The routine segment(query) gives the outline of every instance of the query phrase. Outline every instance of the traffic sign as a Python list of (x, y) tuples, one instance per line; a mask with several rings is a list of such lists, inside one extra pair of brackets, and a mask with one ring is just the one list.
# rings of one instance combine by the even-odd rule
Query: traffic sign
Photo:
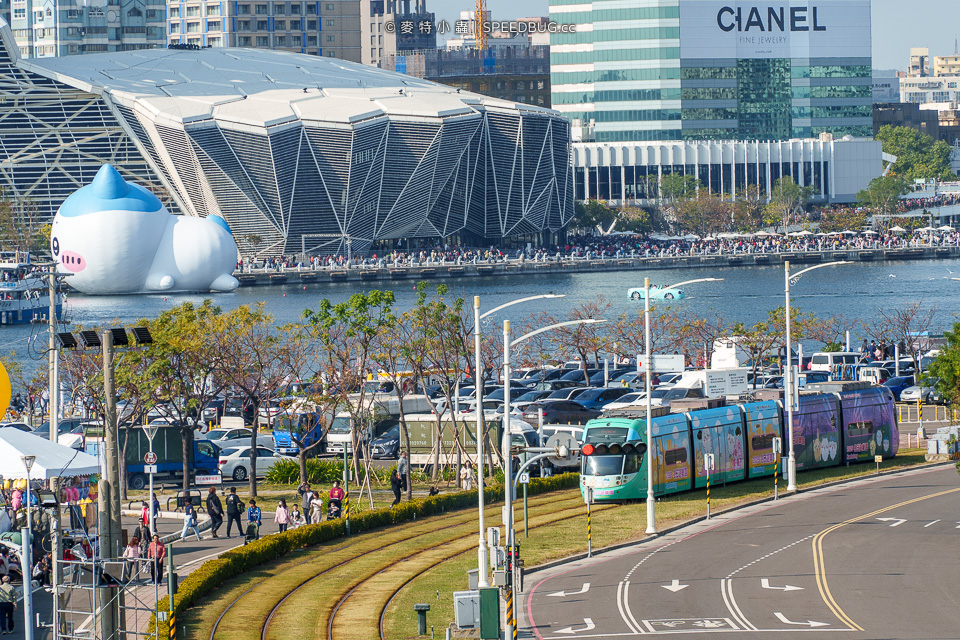
[(568, 454), (564, 457), (552, 456), (547, 459), (555, 466), (560, 467), (567, 467), (576, 466), (578, 456), (576, 453), (580, 446), (576, 439), (571, 433), (563, 432), (557, 432), (547, 440), (545, 446), (559, 452), (560, 447), (566, 447)]
[(876, 455), (875, 458), (875, 462), (879, 464), (883, 461), (882, 455)]
[(530, 480), (530, 476), (529, 472), (524, 472), (520, 474), (519, 475), (519, 483), (522, 484), (528, 484)]
[(144, 462), (148, 465), (155, 465), (158, 459), (156, 453), (151, 451), (152, 452), (147, 452), (144, 456)]
[(158, 472), (158, 466), (156, 465), (145, 465), (144, 470), (145, 473), (150, 474), (157, 474)]

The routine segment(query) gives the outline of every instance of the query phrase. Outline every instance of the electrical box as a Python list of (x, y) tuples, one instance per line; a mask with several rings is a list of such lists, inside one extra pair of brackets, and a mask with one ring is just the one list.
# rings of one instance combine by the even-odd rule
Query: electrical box
[(477, 628), (480, 624), (480, 595), (479, 591), (474, 590), (472, 591), (461, 591), (453, 593), (455, 613), (455, 622), (458, 628), (462, 629), (467, 628)]
[(479, 585), (479, 569), (472, 569), (467, 571), (468, 577), (468, 590), (474, 591), (478, 589)]
[(495, 588), (485, 588), (479, 590), (479, 627), (481, 640), (499, 640), (500, 636), (500, 607), (499, 590)]
[(502, 569), (498, 569), (493, 571), (493, 582), (495, 586), (499, 587), (503, 587), (508, 585), (508, 572)]

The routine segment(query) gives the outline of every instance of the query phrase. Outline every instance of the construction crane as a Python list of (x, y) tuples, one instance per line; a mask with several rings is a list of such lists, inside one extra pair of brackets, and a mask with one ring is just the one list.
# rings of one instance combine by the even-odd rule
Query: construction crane
[(487, 20), (486, 0), (475, 0), (475, 31), (476, 47), (479, 52), (486, 48), (486, 33), (484, 27)]

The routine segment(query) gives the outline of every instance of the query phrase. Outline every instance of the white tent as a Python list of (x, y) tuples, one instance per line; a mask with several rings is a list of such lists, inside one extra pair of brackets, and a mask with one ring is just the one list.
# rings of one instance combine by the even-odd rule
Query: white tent
[(101, 473), (98, 459), (93, 456), (47, 440), (38, 436), (12, 428), (0, 428), (0, 476), (6, 479), (25, 479), (27, 475), (22, 456), (27, 455), (37, 456), (30, 474), (30, 479), (46, 479), (58, 477), (91, 475)]
[(953, 227), (952, 227), (948, 225), (944, 225), (938, 228), (937, 227), (937, 231), (948, 232), (954, 231)]
[(903, 228), (899, 226), (894, 226), (889, 229), (890, 232), (901, 233), (906, 232), (906, 229)]

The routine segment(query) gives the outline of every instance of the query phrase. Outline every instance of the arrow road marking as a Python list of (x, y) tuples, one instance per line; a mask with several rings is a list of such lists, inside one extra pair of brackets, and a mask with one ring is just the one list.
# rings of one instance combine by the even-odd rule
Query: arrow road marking
[(784, 591), (803, 590), (803, 587), (794, 586), (790, 585), (786, 585), (782, 587), (775, 586), (771, 586), (768, 579), (764, 578), (760, 580), (762, 588), (767, 589), (779, 590)]
[(585, 593), (589, 590), (591, 582), (585, 582), (579, 591), (574, 591), (568, 592), (564, 591), (560, 591), (548, 594), (546, 596), (553, 597), (564, 597), (570, 595), (576, 595)]
[[(583, 618), (585, 625), (583, 628), (576, 628), (576, 629), (572, 626), (556, 631), (555, 633), (560, 634), (572, 634), (589, 631), (595, 629), (595, 625), (591, 618)], [(821, 622), (816, 624), (822, 624)]]
[(815, 621), (798, 622), (794, 622), (789, 620), (780, 612), (774, 612), (774, 614), (782, 623), (787, 624), (793, 625), (808, 626), (812, 628), (818, 627), (829, 626), (829, 624)]
[(683, 589), (688, 587), (690, 585), (681, 585), (679, 579), (674, 579), (670, 585), (661, 585), (662, 587), (675, 593)]
[(908, 521), (906, 519), (890, 518), (877, 518), (878, 521), (887, 522), (893, 522), (895, 523), (888, 526), (892, 527), (896, 527)]

